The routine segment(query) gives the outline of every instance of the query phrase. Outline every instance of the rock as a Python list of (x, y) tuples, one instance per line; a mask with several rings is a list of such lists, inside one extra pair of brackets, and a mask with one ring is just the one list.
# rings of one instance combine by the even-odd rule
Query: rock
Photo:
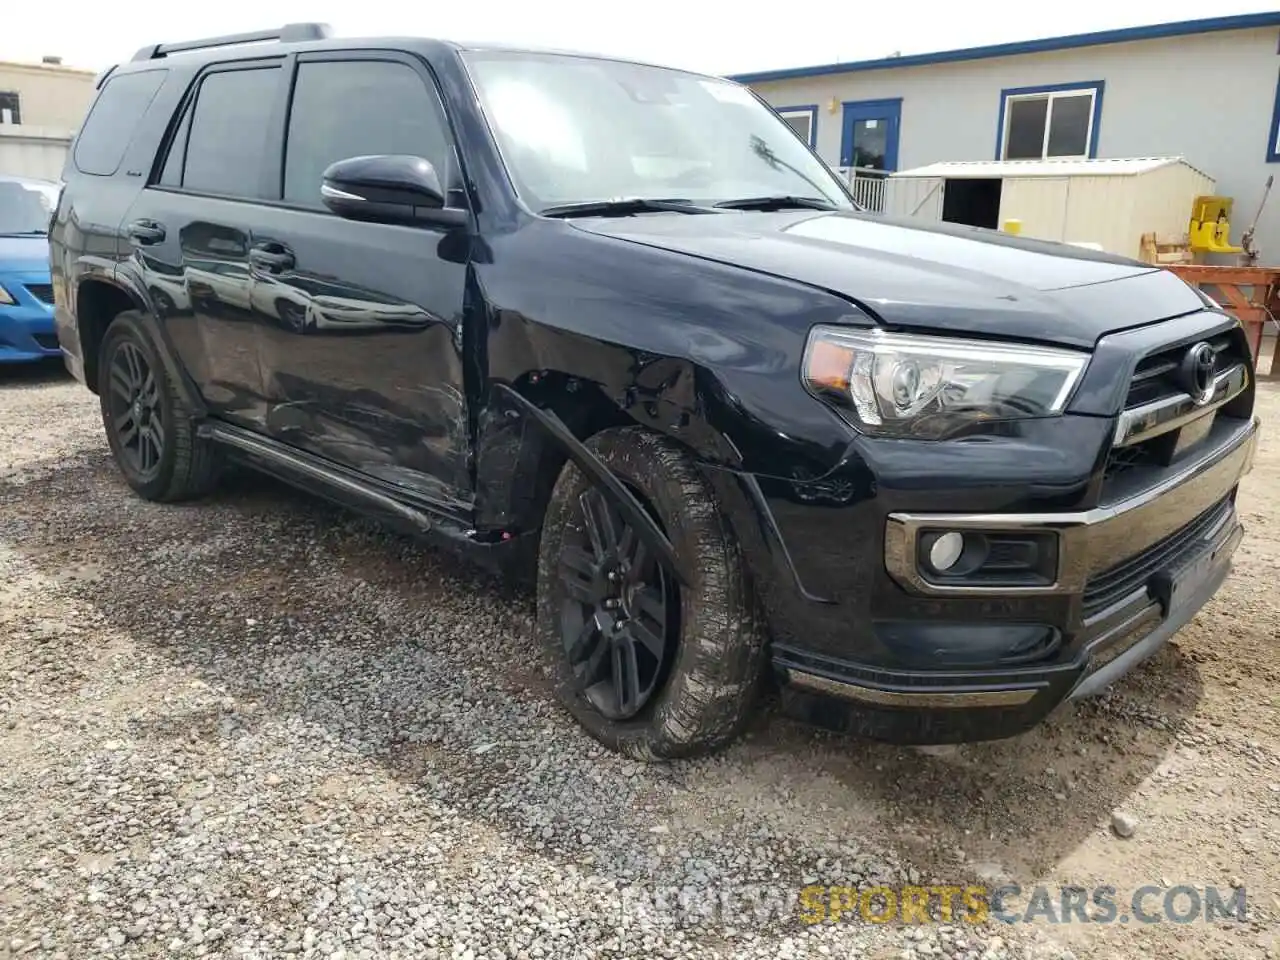
[(1113, 832), (1121, 838), (1130, 838), (1134, 835), (1139, 821), (1130, 813), (1121, 810), (1117, 810), (1112, 813), (1111, 824)]

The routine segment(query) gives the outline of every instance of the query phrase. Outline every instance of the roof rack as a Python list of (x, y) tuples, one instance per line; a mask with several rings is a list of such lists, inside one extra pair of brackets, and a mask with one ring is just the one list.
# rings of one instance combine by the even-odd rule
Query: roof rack
[(142, 48), (133, 56), (132, 62), (136, 62), (162, 58), (175, 53), (232, 45), (271, 41), (286, 43), (326, 39), (332, 35), (331, 27), (325, 23), (306, 22), (285, 25), (281, 28), (235, 34), (190, 41), (150, 45)]

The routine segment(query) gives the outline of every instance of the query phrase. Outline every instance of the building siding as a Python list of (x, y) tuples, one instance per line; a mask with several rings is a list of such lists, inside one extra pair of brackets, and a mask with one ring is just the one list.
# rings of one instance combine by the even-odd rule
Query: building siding
[(84, 116), (93, 92), (94, 73), (55, 65), (43, 65), (0, 62), (0, 91), (16, 91), (20, 96), (22, 125), (59, 129), (66, 133), (74, 131)]
[(86, 112), (94, 91), (95, 73), (54, 65), (0, 62), (0, 92), (17, 92), (20, 103), (20, 122), (16, 124), (0, 124), (0, 174), (56, 179), (60, 176), (69, 143)]
[[(830, 165), (840, 161), (842, 102), (902, 97), (898, 170), (940, 161), (992, 159), (996, 154), (1002, 89), (1104, 81), (1105, 89), (1095, 150), (1099, 158), (1181, 155), (1216, 180), (1218, 192), (1235, 198), (1232, 231), (1235, 241), (1254, 215), (1268, 175), (1280, 171), (1280, 164), (1267, 163), (1280, 68), (1280, 30), (1257, 28), (1038, 53), (756, 83), (752, 86), (771, 104), (818, 103), (816, 150)], [(1280, 262), (1280, 190), (1257, 228), (1264, 262)]]

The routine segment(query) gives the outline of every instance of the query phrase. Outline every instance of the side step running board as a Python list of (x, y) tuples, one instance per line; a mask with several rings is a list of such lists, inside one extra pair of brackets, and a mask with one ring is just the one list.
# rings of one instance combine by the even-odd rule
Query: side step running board
[(205, 422), (198, 427), (198, 435), (233, 448), (251, 457), (262, 461), (271, 472), (309, 478), (333, 489), (358, 498), (409, 522), (413, 527), (422, 532), (433, 531), (438, 523), (431, 515), (382, 492), (342, 468), (332, 466), (321, 459), (301, 451), (282, 448), (279, 444), (242, 429), (219, 422)]

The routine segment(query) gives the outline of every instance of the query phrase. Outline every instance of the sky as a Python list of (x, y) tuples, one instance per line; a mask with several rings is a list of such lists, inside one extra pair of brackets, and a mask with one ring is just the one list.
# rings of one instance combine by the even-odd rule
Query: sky
[(629, 57), (709, 73), (724, 74), (919, 53), (1180, 20), (1266, 11), (1277, 1), (1217, 0), (1212, 6), (1201, 0), (1075, 0), (1068, 4), (1035, 2), (894, 3), (821, 0), (728, 4), (706, 0), (646, 0), (642, 3), (588, 3), (581, 0), (487, 0), (453, 3), (428, 0), (215, 0), (211, 3), (176, 0), (134, 0), (109, 4), (100, 0), (4, 0), (5, 12), (0, 21), (0, 60), (37, 61), (44, 55), (61, 55), (65, 64), (97, 70), (128, 58), (143, 45), (266, 28), (296, 21), (325, 21), (343, 36), (411, 35), (522, 44)]

